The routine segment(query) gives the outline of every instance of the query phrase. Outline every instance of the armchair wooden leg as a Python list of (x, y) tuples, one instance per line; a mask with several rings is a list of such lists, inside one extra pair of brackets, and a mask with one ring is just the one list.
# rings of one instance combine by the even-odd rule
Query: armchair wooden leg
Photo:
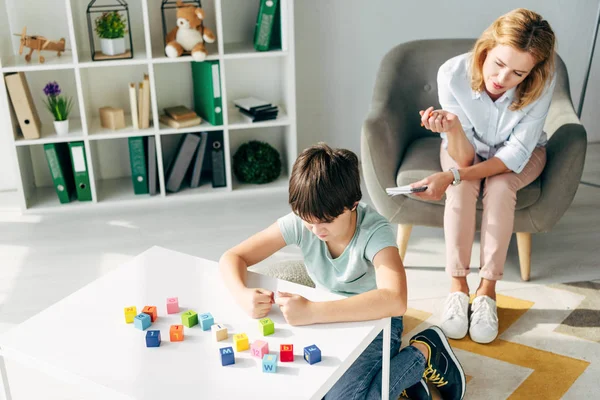
[(397, 242), (401, 259), (404, 261), (405, 256), (409, 239), (412, 229), (413, 225), (405, 225), (399, 224), (398, 227), (397, 238)]
[(516, 233), (518, 250), (520, 264), (521, 276), (523, 281), (529, 281), (530, 277), (531, 261), (531, 233), (523, 232)]

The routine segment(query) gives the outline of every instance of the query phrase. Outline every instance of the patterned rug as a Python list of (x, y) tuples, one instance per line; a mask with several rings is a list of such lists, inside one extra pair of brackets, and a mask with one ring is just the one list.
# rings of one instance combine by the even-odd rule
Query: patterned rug
[[(600, 399), (600, 281), (590, 281), (546, 286), (542, 285), (500, 292), (497, 299), (499, 320), (499, 336), (493, 343), (486, 345), (478, 344), (470, 340), (469, 336), (461, 340), (450, 340), (455, 352), (466, 372), (468, 384), (465, 398), (487, 400), (516, 399)], [(404, 345), (412, 335), (434, 324), (439, 324), (439, 317), (445, 298), (409, 301), (410, 308), (405, 317)]]

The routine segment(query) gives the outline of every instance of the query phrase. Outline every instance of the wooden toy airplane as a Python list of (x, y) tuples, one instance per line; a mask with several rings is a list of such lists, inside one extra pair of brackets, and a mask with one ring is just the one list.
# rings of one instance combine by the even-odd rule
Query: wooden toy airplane
[(39, 62), (41, 63), (45, 63), (45, 58), (41, 55), (41, 51), (56, 51), (59, 57), (65, 50), (65, 39), (63, 38), (57, 41), (49, 40), (42, 36), (33, 35), (31, 36), (25, 34), (27, 29), (25, 26), (21, 34), (13, 34), (16, 36), (21, 36), (20, 43), (19, 55), (22, 55), (25, 46), (26, 47), (30, 48), (30, 52), (25, 57), (26, 61), (30, 62), (34, 51), (38, 50)]

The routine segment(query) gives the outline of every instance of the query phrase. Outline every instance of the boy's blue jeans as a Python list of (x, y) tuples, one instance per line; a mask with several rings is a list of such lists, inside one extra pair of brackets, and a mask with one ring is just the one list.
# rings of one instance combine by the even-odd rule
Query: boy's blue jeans
[[(369, 399), (381, 399), (383, 331), (381, 332), (366, 349), (325, 396), (326, 400), (342, 399), (346, 400)], [(422, 377), (427, 362), (423, 354), (413, 346), (408, 346), (399, 352), (403, 327), (402, 317), (393, 317), (391, 321), (390, 390), (389, 399), (398, 399), (403, 390), (419, 382)]]

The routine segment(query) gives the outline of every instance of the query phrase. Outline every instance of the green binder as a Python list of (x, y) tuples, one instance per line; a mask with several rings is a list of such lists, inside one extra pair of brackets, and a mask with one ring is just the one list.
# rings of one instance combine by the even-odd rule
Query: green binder
[(44, 150), (47, 160), (55, 189), (61, 203), (68, 203), (74, 198), (75, 190), (68, 145), (67, 143), (49, 143), (44, 145)]
[(267, 51), (281, 48), (281, 19), (280, 2), (277, 0), (260, 0), (260, 4), (257, 17), (254, 34), (254, 48), (258, 51)]
[(222, 101), (220, 81), (220, 66), (218, 61), (205, 61), (203, 62), (191, 62), (192, 73), (194, 92), (194, 105), (195, 111), (199, 116), (213, 125), (223, 125)]
[(144, 137), (130, 137), (128, 140), (130, 157), (130, 161), (132, 176), (133, 187), (135, 195), (142, 194), (148, 194), (149, 190), (147, 176), (146, 154), (145, 149)]
[(89, 176), (87, 168), (87, 160), (83, 141), (76, 142), (70, 142), (69, 145), (74, 179), (78, 201), (91, 201), (92, 199)]

